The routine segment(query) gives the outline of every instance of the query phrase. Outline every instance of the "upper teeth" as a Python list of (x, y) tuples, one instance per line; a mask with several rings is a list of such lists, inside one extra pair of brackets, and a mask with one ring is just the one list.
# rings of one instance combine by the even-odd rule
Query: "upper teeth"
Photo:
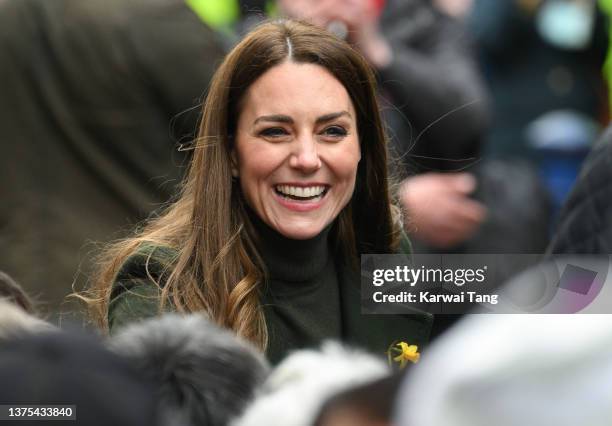
[(299, 187), (286, 185), (279, 185), (275, 187), (278, 191), (286, 195), (289, 195), (297, 197), (312, 197), (321, 195), (324, 192), (325, 188), (324, 186)]

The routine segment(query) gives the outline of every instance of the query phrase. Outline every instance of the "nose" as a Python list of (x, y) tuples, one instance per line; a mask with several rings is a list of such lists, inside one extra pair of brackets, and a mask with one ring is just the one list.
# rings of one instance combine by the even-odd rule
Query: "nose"
[(313, 136), (307, 136), (294, 140), (294, 148), (290, 160), (290, 166), (293, 168), (306, 173), (311, 173), (316, 171), (321, 168), (321, 160), (318, 151), (317, 142)]

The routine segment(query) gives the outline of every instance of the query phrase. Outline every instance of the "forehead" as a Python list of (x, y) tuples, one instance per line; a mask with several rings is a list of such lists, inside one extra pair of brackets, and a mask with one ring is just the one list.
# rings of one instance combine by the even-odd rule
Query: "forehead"
[(355, 118), (355, 111), (351, 100), (344, 86), (325, 68), (315, 64), (305, 63), (296, 63), (287, 61), (273, 67), (260, 76), (249, 88), (243, 100), (241, 113), (250, 116), (256, 116), (270, 114), (309, 115), (316, 116), (343, 110), (350, 112)]

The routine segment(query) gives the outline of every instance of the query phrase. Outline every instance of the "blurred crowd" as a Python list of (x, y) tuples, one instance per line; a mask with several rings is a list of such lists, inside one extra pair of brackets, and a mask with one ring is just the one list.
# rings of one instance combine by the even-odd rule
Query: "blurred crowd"
[(405, 210), (405, 226), (417, 252), (543, 253), (552, 237), (559, 211), (593, 142), (608, 120), (607, 92), (602, 72), (607, 46), (607, 2), (555, 0), (537, 1), (422, 0), (250, 1), (193, 0), (84, 2), (75, 1), (5, 0), (1, 6), (0, 70), (3, 88), (0, 106), (5, 152), (0, 169), (3, 186), (0, 214), (0, 268), (22, 283), (35, 298), (47, 303), (52, 316), (76, 310), (74, 305), (60, 306), (72, 285), (79, 289), (87, 279), (98, 244), (125, 236), (129, 228), (169, 201), (183, 173), (203, 97), (216, 64), (245, 31), (267, 17), (286, 16), (308, 20), (337, 32), (362, 52), (376, 70), (393, 159), (389, 166), (397, 177), (396, 194)]
[(528, 315), (475, 315), (465, 319), (434, 343), (420, 361), (401, 370), (364, 351), (332, 341), (324, 342), (320, 348), (296, 350), (271, 367), (256, 348), (198, 314), (183, 316), (168, 314), (125, 327), (110, 338), (102, 339), (74, 329), (60, 329), (36, 317), (22, 302), (28, 298), (16, 284), (1, 276), (0, 327), (0, 401), (11, 406), (72, 406), (74, 419), (53, 419), (52, 424), (74, 425), (245, 426), (348, 426), (421, 425), (425, 426), (544, 425), (607, 425), (612, 414), (612, 356), (609, 350), (612, 339), (612, 329), (606, 315), (543, 315), (536, 318)]
[(437, 323), (432, 346), (422, 361), (399, 372), (367, 353), (334, 342), (290, 355), (272, 367), (254, 348), (199, 316), (166, 316), (131, 326), (111, 338), (101, 339), (63, 326), (64, 318), (80, 319), (80, 306), (66, 295), (83, 288), (95, 264), (98, 245), (127, 235), (128, 230), (171, 200), (183, 174), (210, 78), (226, 52), (252, 27), (267, 18), (290, 17), (327, 28), (359, 50), (375, 70), (387, 130), (396, 198), (404, 212), (404, 226), (416, 253), (612, 254), (612, 131), (607, 131), (610, 103), (606, 74), (612, 75), (609, 55), (611, 0), (0, 0), (0, 126), (3, 154), (0, 158), (0, 282), (0, 404), (75, 402), (81, 424), (218, 425), (471, 425), (568, 424), (605, 425), (612, 416), (612, 357), (609, 350), (612, 328), (604, 316), (498, 317), (448, 318)]

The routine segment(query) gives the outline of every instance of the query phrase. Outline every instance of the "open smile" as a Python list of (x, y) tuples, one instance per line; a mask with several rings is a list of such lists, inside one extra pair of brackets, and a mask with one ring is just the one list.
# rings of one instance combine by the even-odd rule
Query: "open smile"
[(297, 201), (305, 201), (316, 200), (320, 198), (323, 198), (329, 189), (329, 185), (293, 186), (295, 185), (275, 185), (275, 192), (282, 197)]
[(290, 210), (302, 212), (318, 209), (322, 205), (331, 186), (323, 184), (315, 184), (303, 186), (301, 185), (282, 184), (274, 186), (274, 191), (280, 204)]

